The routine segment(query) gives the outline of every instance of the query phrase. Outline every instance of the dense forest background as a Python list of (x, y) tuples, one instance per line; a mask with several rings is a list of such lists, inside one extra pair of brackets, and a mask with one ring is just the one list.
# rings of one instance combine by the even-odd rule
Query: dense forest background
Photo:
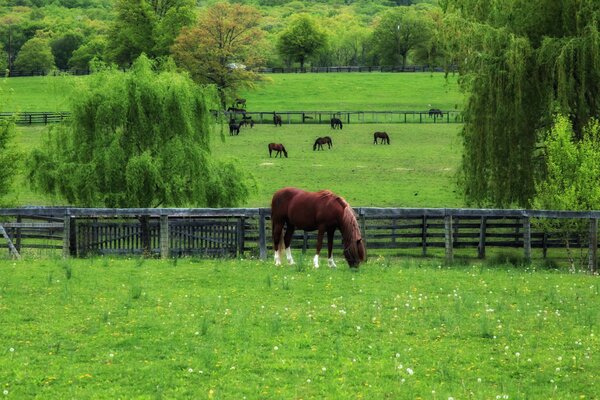
[[(399, 0), (391, 1), (357, 0), (302, 1), (286, 0), (235, 0), (228, 3), (233, 6), (243, 6), (251, 20), (242, 15), (240, 25), (252, 23), (260, 34), (252, 37), (252, 45), (261, 57), (251, 59), (262, 67), (370, 65), (442, 64), (436, 27), (442, 19), (437, 0)], [(186, 27), (194, 27), (203, 14), (220, 1), (167, 0), (0, 0), (0, 70), (48, 72), (52, 70), (88, 69), (92, 60), (128, 66), (143, 52), (152, 57), (169, 56), (176, 39)], [(306, 47), (306, 42), (302, 42), (299, 55), (296, 47), (281, 44), (283, 35), (287, 33), (297, 39), (298, 35), (310, 35), (306, 30), (298, 30), (301, 25), (317, 32), (315, 47)], [(248, 64), (248, 57), (244, 53), (237, 62)]]

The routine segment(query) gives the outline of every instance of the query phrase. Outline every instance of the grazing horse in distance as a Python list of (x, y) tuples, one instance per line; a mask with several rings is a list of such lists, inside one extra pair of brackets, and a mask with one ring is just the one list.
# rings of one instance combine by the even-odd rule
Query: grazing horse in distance
[(281, 155), (283, 152), (283, 155), (287, 158), (288, 158), (288, 154), (283, 144), (271, 143), (269, 143), (268, 147), (269, 153), (270, 158), (271, 156), (273, 151), (275, 151), (275, 157), (279, 156), (281, 159)]
[(282, 126), (282, 120), (281, 116), (273, 112), (273, 121), (275, 126)]
[(384, 143), (390, 144), (390, 140), (389, 135), (385, 132), (374, 132), (373, 137), (374, 135), (374, 139), (373, 143), (376, 144), (378, 143), (377, 139), (381, 139), (381, 143), (383, 144)]
[(236, 123), (235, 119), (231, 119), (229, 123), (229, 131), (230, 135), (237, 135), (240, 133), (240, 129), (242, 125), (242, 122), (238, 123)]
[(246, 99), (242, 98), (236, 98), (234, 102), (234, 104), (237, 108), (238, 106), (245, 109), (246, 107)]
[(434, 117), (434, 118), (438, 116), (441, 117), (443, 117), (443, 112), (439, 109), (435, 108), (431, 108), (428, 113), (429, 117)]
[(313, 147), (313, 151), (317, 149), (321, 150), (323, 149), (323, 145), (327, 144), (329, 149), (333, 146), (331, 137), (327, 136), (324, 137), (320, 137), (315, 140)]
[(352, 268), (357, 268), (361, 262), (366, 260), (366, 249), (355, 214), (351, 206), (341, 197), (328, 190), (316, 192), (308, 192), (300, 189), (288, 187), (278, 190), (273, 196), (271, 204), (271, 216), (274, 257), (275, 265), (281, 265), (281, 257), (284, 247), (288, 264), (294, 264), (290, 246), (294, 231), (298, 228), (307, 231), (318, 231), (315, 255), (313, 261), (314, 268), (319, 268), (319, 257), (325, 232), (327, 232), (328, 264), (331, 268), (336, 267), (332, 254), (334, 234), (337, 228), (341, 233), (344, 249), (343, 253), (348, 264)]
[(341, 130), (343, 127), (342, 120), (336, 117), (332, 117), (330, 121), (331, 128), (334, 129), (338, 128)]

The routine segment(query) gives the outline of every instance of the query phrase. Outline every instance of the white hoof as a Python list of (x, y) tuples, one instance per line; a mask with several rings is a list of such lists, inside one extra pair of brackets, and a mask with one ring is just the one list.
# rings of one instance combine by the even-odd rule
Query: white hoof
[(291, 252), (291, 248), (289, 247), (285, 249), (286, 253), (286, 256), (288, 264), (292, 265), (296, 264), (295, 263), (292, 256)]
[(314, 268), (319, 268), (319, 256), (317, 255), (315, 255), (313, 259), (313, 262)]
[(337, 267), (336, 263), (335, 263), (333, 258), (328, 258), (328, 264), (330, 268), (337, 268)]

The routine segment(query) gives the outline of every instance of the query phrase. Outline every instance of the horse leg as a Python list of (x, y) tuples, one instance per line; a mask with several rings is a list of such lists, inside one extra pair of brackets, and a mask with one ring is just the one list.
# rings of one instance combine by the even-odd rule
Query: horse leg
[(328, 249), (328, 264), (330, 268), (336, 268), (337, 266), (332, 256), (333, 244), (333, 239), (335, 231), (335, 229), (330, 229), (327, 231)]
[(273, 225), (272, 232), (273, 239), (274, 261), (276, 266), (281, 266), (281, 242), (283, 238), (283, 223), (277, 221), (277, 222), (273, 221)]
[(288, 223), (284, 237), (284, 240), (286, 256), (288, 263), (288, 264), (292, 265), (295, 264), (295, 263), (292, 256), (291, 249), (291, 242), (292, 238), (295, 228), (295, 226), (291, 225)]
[(324, 229), (323, 227), (319, 227), (318, 231), (316, 247), (316, 254), (314, 257), (313, 262), (314, 268), (319, 268), (319, 257), (322, 246), (322, 244), (324, 233)]

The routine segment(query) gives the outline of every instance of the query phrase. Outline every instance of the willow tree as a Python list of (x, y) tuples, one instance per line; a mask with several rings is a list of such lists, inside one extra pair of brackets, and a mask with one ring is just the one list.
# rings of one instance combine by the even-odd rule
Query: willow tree
[(447, 14), (447, 29), (445, 37), (448, 48), (459, 67), (463, 86), (468, 96), (465, 112), (466, 122), (463, 129), (464, 151), (461, 177), (468, 203), (482, 205), (505, 206), (529, 206), (535, 194), (535, 181), (544, 174), (545, 169), (541, 149), (556, 112), (569, 115), (573, 125), (575, 138), (581, 138), (582, 130), (590, 118), (600, 115), (600, 100), (595, 96), (600, 90), (600, 2), (593, 0), (500, 0), (493, 2), (486, 0), (443, 0), (442, 4)]
[(44, 192), (61, 196), (70, 204), (80, 206), (134, 207), (181, 206), (233, 206), (247, 199), (248, 189), (238, 168), (234, 165), (217, 162), (211, 157), (209, 135), (209, 116), (206, 95), (188, 76), (174, 72), (173, 66), (155, 72), (155, 64), (142, 55), (127, 72), (109, 69), (92, 74), (82, 85), (74, 96), (71, 122), (52, 128), (45, 139), (45, 145), (33, 152), (29, 160), (29, 174), (34, 186)]

